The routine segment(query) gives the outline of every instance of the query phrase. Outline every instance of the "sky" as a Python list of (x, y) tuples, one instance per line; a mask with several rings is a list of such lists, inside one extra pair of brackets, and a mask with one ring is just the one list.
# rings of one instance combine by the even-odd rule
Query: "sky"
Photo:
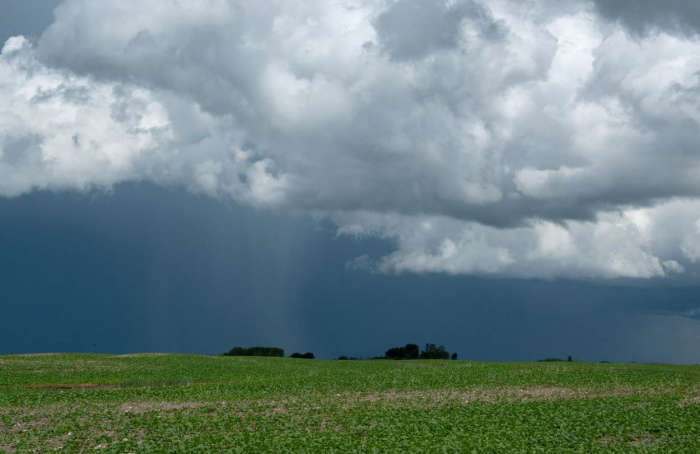
[(700, 5), (693, 1), (416, 0), (190, 1), (0, 0), (0, 267), (0, 354), (56, 351), (220, 353), (233, 346), (271, 345), (324, 357), (381, 355), (387, 348), (411, 342), (442, 344), (465, 360), (518, 361), (557, 356), (589, 361), (700, 363), (700, 152)]

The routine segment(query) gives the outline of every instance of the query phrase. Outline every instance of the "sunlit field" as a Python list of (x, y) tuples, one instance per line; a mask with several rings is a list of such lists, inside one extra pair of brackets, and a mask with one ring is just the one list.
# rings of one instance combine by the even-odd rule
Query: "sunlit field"
[(331, 361), (273, 358), (249, 358), (172, 355), (40, 355), (0, 357), (0, 452), (157, 453), (226, 452), (237, 453), (420, 453), (521, 453), (700, 452), (700, 366), (656, 366), (580, 363), (478, 363), (463, 361)]

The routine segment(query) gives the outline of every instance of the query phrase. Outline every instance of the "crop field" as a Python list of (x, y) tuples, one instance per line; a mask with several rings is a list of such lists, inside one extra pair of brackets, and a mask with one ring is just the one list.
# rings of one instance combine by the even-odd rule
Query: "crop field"
[(0, 357), (0, 452), (143, 453), (523, 453), (612, 453), (619, 452), (700, 453), (700, 366), (655, 366), (581, 363), (480, 363), (461, 361), (329, 361), (275, 358), (212, 357), (177, 355), (38, 355)]

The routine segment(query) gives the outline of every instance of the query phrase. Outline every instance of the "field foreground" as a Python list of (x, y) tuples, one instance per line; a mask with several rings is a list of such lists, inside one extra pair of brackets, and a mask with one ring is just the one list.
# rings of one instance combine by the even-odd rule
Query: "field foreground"
[(700, 367), (567, 363), (477, 363), (461, 361), (334, 361), (170, 355), (37, 355), (0, 357), (0, 452), (161, 453), (230, 452), (235, 453), (521, 453), (700, 452)]

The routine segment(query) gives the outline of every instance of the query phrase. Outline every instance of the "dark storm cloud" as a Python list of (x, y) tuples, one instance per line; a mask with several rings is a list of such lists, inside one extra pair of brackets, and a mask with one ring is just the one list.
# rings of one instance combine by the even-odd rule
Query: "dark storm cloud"
[(675, 287), (598, 285), (577, 281), (508, 280), (442, 276), (388, 276), (344, 269), (344, 258), (366, 252), (374, 257), (390, 253), (394, 245), (381, 240), (358, 241), (336, 236), (331, 225), (315, 225), (305, 217), (278, 215), (236, 205), (229, 207), (210, 198), (148, 184), (119, 185), (111, 195), (39, 192), (12, 199), (0, 199), (0, 270), (0, 354), (69, 351), (112, 353), (176, 351), (182, 353), (218, 354), (234, 345), (276, 345), (291, 351), (313, 351), (319, 358), (330, 359), (343, 355), (372, 357), (397, 344), (437, 342), (458, 353), (461, 360), (531, 361), (548, 357), (573, 355), (576, 361), (700, 362), (698, 320), (657, 312), (664, 308), (680, 313), (691, 309), (697, 294), (695, 287)]
[(635, 35), (642, 36), (650, 33), (667, 32), (689, 35), (697, 35), (700, 31), (700, 3), (694, 0), (594, 0), (597, 9), (602, 16), (613, 21), (618, 21)]

